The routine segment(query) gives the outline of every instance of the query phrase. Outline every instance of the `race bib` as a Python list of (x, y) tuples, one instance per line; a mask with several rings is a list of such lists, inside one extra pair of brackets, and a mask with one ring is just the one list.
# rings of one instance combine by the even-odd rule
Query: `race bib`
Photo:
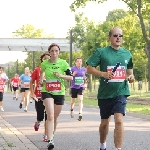
[(30, 88), (30, 82), (24, 82), (23, 85), (24, 88)]
[(18, 87), (18, 83), (13, 83), (14, 88), (15, 87)]
[(36, 96), (38, 99), (41, 98), (41, 93), (42, 87), (36, 87), (35, 92), (34, 92)]
[(84, 80), (83, 77), (75, 77), (75, 85), (79, 85), (84, 84)]
[(4, 92), (4, 85), (0, 85), (0, 92)]
[[(126, 71), (125, 66), (119, 66), (115, 72), (113, 77), (110, 81), (109, 79), (108, 82), (124, 82), (124, 81), (126, 78)], [(107, 68), (107, 72), (112, 72), (112, 69), (116, 66), (108, 66)]]
[(61, 82), (57, 80), (48, 80), (50, 81), (46, 81), (46, 90), (53, 92), (60, 92), (61, 90)]

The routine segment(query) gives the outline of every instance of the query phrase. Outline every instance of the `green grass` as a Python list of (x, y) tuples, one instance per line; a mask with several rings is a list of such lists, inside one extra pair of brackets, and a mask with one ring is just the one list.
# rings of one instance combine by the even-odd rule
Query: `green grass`
[(144, 114), (150, 115), (150, 106), (148, 105), (134, 104), (132, 104), (128, 103), (126, 108), (127, 110), (127, 111), (139, 113)]
[[(134, 104), (128, 103), (126, 109), (127, 111), (139, 113), (144, 114), (150, 115), (150, 106), (148, 105)], [(84, 98), (84, 105), (93, 106), (98, 106), (98, 104), (97, 100), (90, 99)], [(67, 96), (66, 97), (66, 101), (70, 102), (71, 98)]]

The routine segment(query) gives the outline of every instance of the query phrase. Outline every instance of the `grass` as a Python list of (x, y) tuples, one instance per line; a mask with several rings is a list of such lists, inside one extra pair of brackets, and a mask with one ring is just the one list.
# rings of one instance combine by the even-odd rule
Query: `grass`
[[(148, 105), (134, 104), (128, 103), (126, 109), (127, 111), (139, 113), (144, 114), (150, 115), (150, 106)], [(97, 100), (89, 99), (84, 98), (84, 105), (93, 106), (98, 106), (98, 104)], [(70, 99), (70, 97), (66, 97), (66, 101), (70, 102), (71, 97)]]

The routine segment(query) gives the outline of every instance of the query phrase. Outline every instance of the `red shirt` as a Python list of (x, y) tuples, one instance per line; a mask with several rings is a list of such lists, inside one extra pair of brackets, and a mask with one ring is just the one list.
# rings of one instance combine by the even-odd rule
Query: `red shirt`
[(32, 80), (37, 82), (36, 83), (36, 84), (34, 93), (39, 100), (41, 97), (41, 88), (43, 88), (39, 85), (40, 77), (40, 67), (36, 67), (31, 75)]
[(12, 86), (16, 87), (20, 86), (19, 85), (20, 78), (18, 77), (13, 77), (11, 80), (11, 82)]
[(4, 88), (5, 80), (3, 77), (0, 77), (0, 92), (4, 92)]

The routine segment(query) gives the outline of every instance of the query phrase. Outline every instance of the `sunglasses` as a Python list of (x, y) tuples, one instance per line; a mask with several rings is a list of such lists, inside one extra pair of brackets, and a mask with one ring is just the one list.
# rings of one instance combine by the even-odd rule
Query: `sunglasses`
[(114, 34), (113, 37), (123, 37), (123, 35), (118, 34)]

